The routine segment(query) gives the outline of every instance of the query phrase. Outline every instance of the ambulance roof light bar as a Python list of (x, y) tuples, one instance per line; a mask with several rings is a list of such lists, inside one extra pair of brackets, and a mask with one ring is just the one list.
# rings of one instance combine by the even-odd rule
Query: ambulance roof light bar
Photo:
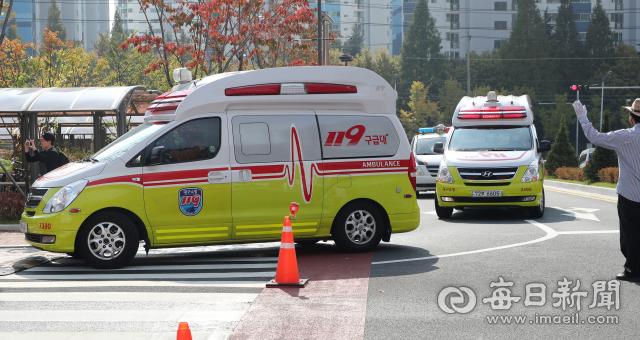
[(266, 84), (229, 88), (225, 89), (225, 96), (242, 96), (265, 95), (285, 95), (308, 94), (328, 94), (351, 93), (357, 93), (357, 86), (334, 84), (312, 83), (284, 83), (282, 84)]
[(446, 127), (442, 124), (439, 124), (438, 126), (431, 128), (419, 128), (419, 133), (423, 134), (424, 133), (436, 133), (441, 134), (450, 130), (450, 127)]
[(497, 103), (498, 101), (497, 97), (497, 93), (494, 91), (489, 91), (487, 95), (487, 102)]
[(160, 114), (174, 114), (179, 105), (194, 89), (189, 90), (175, 91), (171, 91), (164, 93), (159, 96), (151, 103), (147, 109), (145, 116)]

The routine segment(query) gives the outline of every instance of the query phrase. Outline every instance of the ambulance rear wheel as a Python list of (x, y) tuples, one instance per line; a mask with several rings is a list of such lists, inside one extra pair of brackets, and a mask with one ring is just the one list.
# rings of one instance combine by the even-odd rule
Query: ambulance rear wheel
[(437, 216), (442, 219), (449, 218), (450, 218), (453, 212), (453, 208), (447, 208), (439, 206), (439, 199), (437, 195), (436, 195), (434, 199), (435, 204), (435, 208)]
[(76, 242), (76, 251), (79, 252), (83, 260), (93, 267), (99, 269), (115, 269), (123, 267), (131, 261), (135, 256), (138, 250), (139, 244), (139, 237), (135, 224), (126, 216), (119, 213), (109, 212), (111, 213), (101, 213), (91, 218), (85, 224), (78, 234)]
[(341, 250), (352, 253), (372, 251), (381, 241), (384, 225), (382, 217), (380, 213), (376, 207), (369, 203), (363, 202), (356, 202), (342, 209), (336, 218), (332, 231), (332, 235), (336, 244)]
[(545, 197), (544, 190), (543, 190), (539, 206), (535, 207), (528, 208), (530, 217), (533, 218), (540, 218), (544, 216), (545, 206)]

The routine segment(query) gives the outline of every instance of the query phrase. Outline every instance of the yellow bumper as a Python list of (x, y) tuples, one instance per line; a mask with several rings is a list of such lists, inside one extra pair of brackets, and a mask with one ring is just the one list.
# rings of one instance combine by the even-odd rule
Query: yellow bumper
[[(521, 180), (526, 167), (520, 167), (514, 178), (509, 181), (493, 181), (484, 183), (476, 181), (463, 181), (454, 169), (450, 168), (455, 182), (450, 184), (438, 182), (436, 184), (436, 190), (438, 203), (441, 207), (452, 208), (458, 207), (491, 206), (499, 207), (504, 206), (529, 207), (539, 206), (543, 191), (543, 180), (527, 183), (522, 183)], [(502, 197), (496, 198), (472, 198), (472, 191), (479, 190), (502, 190)], [(521, 201), (526, 197), (535, 197), (534, 201)], [(442, 201), (442, 197), (451, 198), (453, 202)], [(493, 183), (509, 183), (506, 185), (490, 185)]]
[[(78, 214), (71, 214), (66, 210), (58, 213), (46, 214), (42, 213), (42, 209), (25, 209), (20, 219), (28, 224), (28, 232), (32, 236), (51, 235), (56, 237), (55, 242), (51, 244), (47, 244), (30, 241), (28, 236), (25, 241), (38, 248), (49, 251), (66, 253), (74, 251), (74, 245), (77, 232), (87, 216)], [(33, 216), (29, 216), (29, 213), (35, 213)]]
[(418, 228), (420, 221), (420, 212), (415, 213), (401, 214), (397, 214), (389, 215), (389, 218), (392, 229), (392, 233), (399, 233), (412, 231)]

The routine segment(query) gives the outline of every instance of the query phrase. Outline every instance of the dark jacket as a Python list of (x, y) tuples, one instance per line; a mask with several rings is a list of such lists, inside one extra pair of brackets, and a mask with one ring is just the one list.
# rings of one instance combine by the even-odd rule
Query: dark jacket
[(41, 176), (57, 168), (59, 161), (59, 154), (57, 150), (53, 147), (48, 150), (33, 151), (33, 156), (29, 152), (25, 152), (27, 161), (32, 163), (35, 162), (40, 162), (40, 176)]

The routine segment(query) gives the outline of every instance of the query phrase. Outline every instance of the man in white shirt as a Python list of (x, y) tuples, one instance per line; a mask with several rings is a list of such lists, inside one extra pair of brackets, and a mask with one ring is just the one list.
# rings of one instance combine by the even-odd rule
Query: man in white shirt
[(621, 251), (625, 257), (624, 271), (615, 277), (619, 280), (631, 281), (635, 282), (640, 281), (640, 98), (634, 100), (633, 107), (623, 107), (630, 112), (629, 121), (633, 128), (619, 130), (606, 133), (600, 133), (594, 129), (587, 117), (587, 109), (577, 100), (573, 105), (587, 139), (594, 145), (616, 151), (619, 163), (619, 178), (617, 186), (618, 200), (618, 212), (620, 223), (620, 239)]

